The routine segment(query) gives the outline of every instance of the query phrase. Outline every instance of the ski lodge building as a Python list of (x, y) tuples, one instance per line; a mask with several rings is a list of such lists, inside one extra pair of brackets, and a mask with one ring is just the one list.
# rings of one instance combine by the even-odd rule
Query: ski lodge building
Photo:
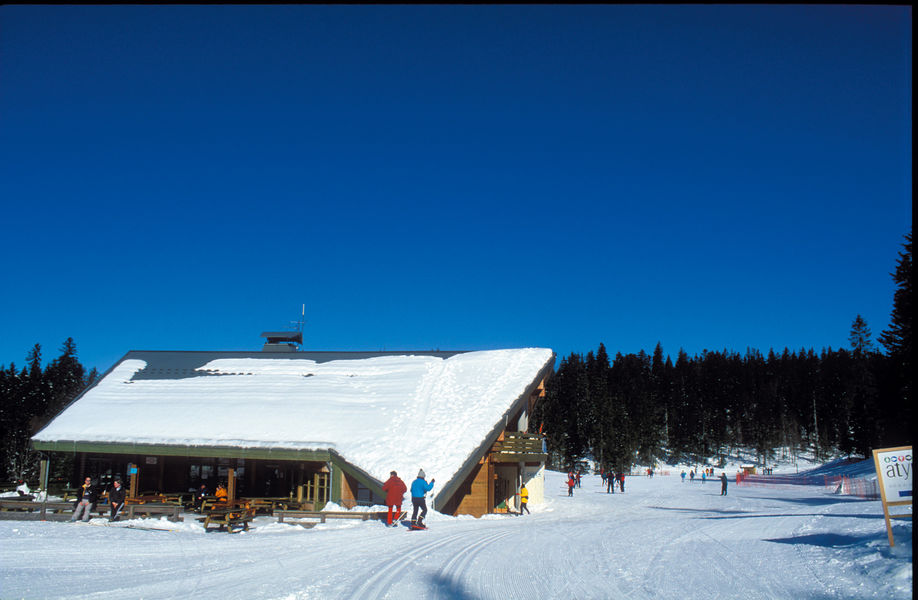
[(299, 352), (299, 332), (268, 333), (263, 351), (245, 352), (173, 351), (130, 351), (31, 439), (35, 450), (75, 453), (73, 485), (89, 475), (99, 482), (121, 477), (138, 494), (188, 493), (203, 483), (212, 491), (219, 482), (229, 486), (231, 497), (287, 498), (318, 510), (329, 501), (345, 507), (385, 504), (382, 485), (393, 469), (409, 485), (421, 468), (435, 481), (432, 508), (446, 514), (480, 515), (516, 509), (520, 485), (526, 483), (532, 504), (542, 502), (545, 453), (542, 437), (531, 433), (529, 418), (553, 371), (554, 354), (550, 349), (534, 348), (470, 352)]

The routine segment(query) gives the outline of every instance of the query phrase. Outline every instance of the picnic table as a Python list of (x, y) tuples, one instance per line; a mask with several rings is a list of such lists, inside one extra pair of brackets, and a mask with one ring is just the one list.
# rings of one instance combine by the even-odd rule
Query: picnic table
[(249, 522), (253, 520), (255, 516), (255, 508), (250, 506), (243, 502), (235, 501), (234, 502), (220, 503), (224, 505), (207, 508), (205, 516), (198, 518), (203, 524), (206, 531), (215, 526), (219, 531), (224, 529), (229, 533), (233, 533), (239, 530), (239, 526), (244, 530), (248, 530)]

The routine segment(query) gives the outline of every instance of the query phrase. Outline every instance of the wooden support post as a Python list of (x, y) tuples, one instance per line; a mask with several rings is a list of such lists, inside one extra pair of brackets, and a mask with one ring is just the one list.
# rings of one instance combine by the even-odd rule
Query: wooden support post
[(235, 499), (236, 488), (235, 473), (235, 468), (229, 468), (227, 474), (227, 497), (228, 503), (232, 503)]
[(490, 454), (489, 452), (485, 459), (485, 466), (487, 470), (487, 479), (488, 483), (487, 488), (487, 509), (486, 513), (490, 514), (494, 512), (495, 502), (495, 482), (497, 475), (494, 470), (493, 464), (490, 459)]
[(130, 475), (130, 486), (128, 492), (128, 497), (133, 499), (137, 496), (138, 492), (139, 471), (139, 467), (134, 464), (129, 464), (128, 471)]
[(39, 483), (40, 489), (47, 492), (49, 475), (49, 459), (42, 459), (40, 462), (40, 472)]

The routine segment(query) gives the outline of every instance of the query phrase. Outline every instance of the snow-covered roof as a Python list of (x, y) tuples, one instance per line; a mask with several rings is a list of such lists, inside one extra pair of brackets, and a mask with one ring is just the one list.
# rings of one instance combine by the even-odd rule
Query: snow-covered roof
[[(554, 358), (551, 349), (528, 348), (456, 353), (385, 354), (381, 353), (288, 353), (282, 357), (268, 353), (129, 353), (96, 384), (32, 438), (36, 442), (85, 442), (192, 447), (228, 447), (301, 450), (331, 450), (381, 482), (393, 468), (409, 478), (420, 468), (444, 483), (450, 480), (523, 394), (529, 391)], [(151, 361), (171, 367), (156, 369)], [(187, 356), (196, 357), (197, 367)]]

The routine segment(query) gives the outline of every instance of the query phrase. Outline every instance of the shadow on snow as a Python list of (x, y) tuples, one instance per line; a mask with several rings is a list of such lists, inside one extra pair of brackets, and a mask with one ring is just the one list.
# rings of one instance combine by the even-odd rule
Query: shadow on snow
[(857, 536), (845, 535), (830, 533), (823, 533), (819, 534), (812, 534), (787, 538), (767, 539), (763, 541), (795, 545), (802, 544), (821, 547), (834, 548), (865, 545), (866, 543), (877, 539), (877, 535)]

